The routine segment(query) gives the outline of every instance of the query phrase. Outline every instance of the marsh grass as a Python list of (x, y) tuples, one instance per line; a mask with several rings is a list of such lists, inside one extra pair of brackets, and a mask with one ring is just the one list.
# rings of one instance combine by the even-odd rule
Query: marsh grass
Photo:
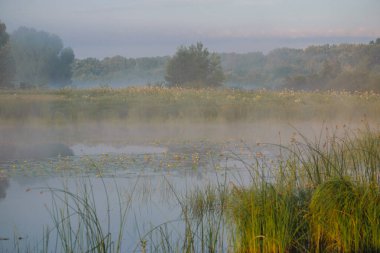
[[(310, 140), (298, 132), (298, 139), (294, 139), (291, 145), (286, 147), (280, 146), (282, 155), (267, 175), (259, 178), (256, 182), (249, 187), (235, 187), (230, 195), (228, 215), (235, 230), (235, 251), (240, 252), (379, 252), (380, 206), (379, 175), (380, 165), (379, 153), (380, 145), (380, 137), (378, 132), (371, 130), (367, 124), (363, 130), (353, 131), (345, 128), (342, 134), (328, 129), (315, 140)], [(264, 162), (256, 162), (247, 169), (260, 171)]]
[[(183, 224), (184, 231), (180, 233), (181, 235), (173, 245), (181, 245), (176, 250), (168, 252), (185, 252), (189, 253), (194, 252), (207, 252), (211, 253), (216, 252), (224, 252), (228, 247), (227, 242), (227, 231), (224, 213), (226, 206), (227, 196), (228, 190), (226, 184), (226, 176), (223, 181), (219, 182), (215, 185), (207, 185), (201, 188), (197, 188), (188, 192), (183, 195), (178, 194), (174, 188), (171, 188), (175, 197), (181, 208), (181, 221)], [(171, 248), (169, 245), (165, 248)], [(168, 238), (168, 236), (164, 236), (164, 238)], [(170, 241), (166, 240), (166, 244)], [(168, 182), (169, 186), (172, 185)]]
[[(47, 207), (52, 221), (52, 227), (45, 227), (41, 244), (39, 245), (38, 250), (44, 252), (123, 252), (126, 248), (132, 252), (223, 252), (226, 248), (225, 242), (227, 231), (225, 227), (224, 212), (227, 190), (224, 184), (220, 184), (216, 187), (210, 186), (183, 193), (178, 192), (169, 181), (165, 180), (170, 191), (170, 195), (175, 198), (181, 210), (180, 216), (157, 225), (139, 236), (139, 242), (133, 242), (124, 236), (126, 228), (126, 218), (133, 197), (135, 197), (138, 181), (134, 186), (127, 200), (122, 199), (123, 194), (119, 191), (119, 186), (114, 181), (114, 187), (117, 191), (118, 212), (112, 211), (115, 207), (111, 205), (109, 190), (103, 178), (98, 179), (103, 182), (104, 199), (96, 197), (91, 178), (79, 180), (74, 188), (76, 192), (72, 190), (73, 186), (65, 185), (61, 189), (51, 187), (38, 189), (52, 194), (51, 204)], [(110, 226), (115, 224), (114, 219), (120, 222), (117, 229)], [(99, 210), (99, 205), (105, 205), (107, 211)], [(141, 224), (137, 223), (137, 229)]]
[(325, 248), (332, 252), (376, 252), (380, 250), (380, 236), (379, 232), (380, 226), (380, 194), (378, 186), (369, 185), (365, 185), (344, 179), (333, 179), (322, 184), (316, 189), (310, 202), (310, 206), (309, 215), (313, 241), (318, 252)]
[(364, 130), (352, 130), (348, 128), (343, 129), (343, 133), (339, 133), (335, 131), (331, 132), (326, 128), (324, 136), (321, 132), (320, 138), (313, 141), (299, 133), (300, 141), (295, 140), (289, 148), (285, 148), (291, 153), (288, 165), (288, 170), (297, 173), (298, 184), (302, 186), (309, 186), (316, 187), (327, 180), (334, 178), (348, 178), (363, 183), (370, 183), (374, 184), (378, 183), (380, 170), (379, 166), (380, 162), (380, 138), (379, 134), (370, 128), (369, 124), (365, 123)]
[[(123, 199), (118, 187), (114, 181), (116, 191), (116, 195), (119, 206), (118, 207), (117, 217), (119, 225), (117, 229), (111, 227), (111, 219), (115, 219), (114, 214), (111, 216), (111, 211), (110, 198), (105, 182), (102, 180), (105, 196), (106, 214), (103, 214), (97, 210), (99, 203), (97, 203), (92, 184), (90, 179), (86, 180), (82, 180), (76, 187), (78, 192), (74, 192), (65, 185), (62, 189), (49, 187), (40, 190), (50, 192), (52, 196), (52, 203), (48, 208), (53, 224), (53, 229), (45, 228), (43, 239), (43, 252), (49, 252), (53, 250), (57, 252), (121, 252), (124, 232), (126, 223), (126, 217), (131, 201), (131, 196), (126, 200)], [(51, 236), (56, 235), (54, 240)]]
[(307, 205), (307, 198), (299, 192), (295, 192), (294, 189), (282, 189), (270, 184), (264, 183), (260, 186), (254, 185), (248, 188), (234, 188), (230, 196), (228, 214), (232, 221), (234, 229), (235, 239), (235, 248), (236, 252), (303, 252), (305, 248), (307, 224), (303, 217), (305, 208)]
[(185, 252), (189, 253), (196, 252), (225, 252), (228, 246), (226, 244), (227, 229), (225, 226), (224, 210), (223, 205), (220, 201), (224, 199), (226, 200), (226, 196), (218, 198), (226, 193), (226, 188), (222, 185), (199, 188), (183, 193), (179, 193), (170, 182), (166, 178), (166, 182), (171, 191), (172, 197), (176, 199), (177, 204), (180, 209), (180, 216), (153, 227), (144, 234), (140, 236), (140, 241), (132, 252)]
[(285, 90), (281, 91), (273, 91), (263, 90), (249, 91), (229, 89), (196, 89), (145, 87), (131, 87), (122, 89), (103, 88), (91, 89), (31, 90), (26, 91), (18, 90), (0, 90), (0, 120), (5, 121), (36, 121), (51, 124), (59, 124), (88, 121), (99, 121), (106, 120), (138, 122), (154, 121), (165, 122), (174, 120), (203, 122), (208, 121), (226, 122), (268, 120), (272, 119), (279, 120), (337, 120), (337, 114), (341, 120), (349, 120), (362, 117), (365, 113), (370, 118), (377, 119), (380, 113), (380, 94), (368, 92), (306, 92)]

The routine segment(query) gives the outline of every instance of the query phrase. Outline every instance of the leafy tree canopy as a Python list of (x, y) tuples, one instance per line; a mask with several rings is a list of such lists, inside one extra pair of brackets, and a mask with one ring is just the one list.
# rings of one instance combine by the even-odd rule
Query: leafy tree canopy
[(8, 43), (9, 37), (8, 33), (6, 31), (6, 25), (4, 23), (0, 22), (0, 47), (4, 47), (3, 46)]
[(116, 87), (122, 87), (130, 85), (144, 85), (148, 83), (161, 83), (164, 81), (165, 67), (169, 57), (152, 57), (132, 58), (128, 58), (118, 55), (111, 57), (107, 57), (102, 60), (94, 58), (76, 59), (72, 67), (73, 71), (73, 85), (86, 86), (102, 85), (104, 84)]
[(11, 49), (9, 43), (9, 35), (6, 31), (6, 25), (0, 21), (0, 88), (9, 88), (13, 86), (14, 71), (14, 62), (11, 53)]
[(216, 87), (221, 86), (224, 80), (224, 76), (221, 64), (220, 58), (216, 53), (211, 53), (205, 48), (204, 48), (202, 43), (198, 42), (196, 45), (192, 45), (188, 47), (182, 46), (178, 49), (175, 55), (168, 61), (165, 78), (168, 83), (168, 86), (191, 87)]
[(45, 86), (49, 85), (56, 86), (65, 86), (71, 82), (71, 65), (74, 60), (74, 51), (70, 48), (64, 48), (62, 41), (57, 35), (52, 34), (42, 31), (37, 31), (31, 28), (21, 27), (11, 35), (11, 44), (13, 56), (16, 64), (16, 73), (17, 81), (23, 84), (33, 86)]

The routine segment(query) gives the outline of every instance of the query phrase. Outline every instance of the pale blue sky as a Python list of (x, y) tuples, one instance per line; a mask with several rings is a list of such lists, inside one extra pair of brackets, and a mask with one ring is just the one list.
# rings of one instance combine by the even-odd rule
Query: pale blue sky
[(68, 0), (64, 1), (46, 0), (0, 0), (0, 19), (5, 22), (10, 33), (22, 25), (57, 34), (62, 38), (66, 46), (71, 46), (79, 58), (91, 56), (100, 58), (119, 54), (127, 57), (172, 55), (178, 46), (202, 41), (211, 51), (228, 52), (268, 51), (276, 47), (304, 47), (311, 44), (363, 42), (380, 37), (380, 0), (228, 0), (85, 0)]

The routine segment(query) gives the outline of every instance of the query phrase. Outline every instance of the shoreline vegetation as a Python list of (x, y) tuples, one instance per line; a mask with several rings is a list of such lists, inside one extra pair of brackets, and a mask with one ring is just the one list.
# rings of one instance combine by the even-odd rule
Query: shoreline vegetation
[(312, 140), (299, 133), (289, 146), (280, 146), (285, 154), (275, 164), (257, 163), (253, 166), (248, 166), (256, 176), (252, 178), (253, 184), (248, 187), (235, 188), (230, 194), (229, 216), (234, 226), (236, 252), (378, 252), (380, 248), (380, 185), (380, 133), (371, 129), (367, 124), (365, 127), (354, 131), (347, 128), (343, 136), (339, 136), (334, 133), (323, 132), (324, 138)]
[(104, 88), (82, 89), (67, 88), (56, 90), (0, 90), (0, 121), (4, 122), (21, 121), (34, 121), (49, 124), (59, 124), (101, 121), (142, 122), (219, 122), (224, 123), (247, 122), (256, 122), (262, 120), (279, 120), (292, 121), (317, 120), (322, 121), (337, 120), (354, 121), (358, 119), (378, 119), (380, 115), (380, 94), (372, 92), (317, 91), (311, 92), (287, 90), (256, 90), (252, 91), (232, 89), (196, 89), (149, 87), (131, 87), (122, 89)]
[[(182, 215), (174, 221), (183, 223), (180, 231), (174, 227), (177, 236), (173, 236), (169, 221), (157, 226), (142, 236), (133, 252), (309, 252), (380, 252), (380, 134), (365, 124), (361, 129), (344, 128), (344, 135), (337, 134), (326, 129), (315, 139), (309, 139), (298, 131), (289, 145), (265, 144), (279, 149), (279, 155), (267, 157), (263, 154), (253, 153), (251, 161), (241, 160), (251, 176), (251, 184), (247, 186), (232, 184), (226, 180), (221, 179), (217, 185), (210, 185), (181, 194), (167, 181), (170, 196), (176, 200)], [(44, 247), (41, 252), (48, 252), (48, 245), (61, 245), (65, 252), (71, 249), (89, 250), (93, 252), (121, 252), (121, 243), (130, 244), (128, 237), (122, 240), (125, 230), (125, 218), (131, 203), (127, 202), (127, 206), (122, 205), (120, 186), (115, 184), (119, 206), (111, 206), (119, 210), (121, 223), (115, 235), (111, 233), (109, 226), (103, 227), (96, 206), (90, 180), (83, 180), (79, 192), (73, 192), (69, 189), (47, 188), (43, 190), (52, 194), (54, 200), (49, 208), (55, 226), (45, 231), (42, 241)], [(77, 219), (83, 220), (85, 225), (77, 227), (76, 223)], [(238, 160), (239, 155), (229, 154)], [(104, 192), (108, 198), (107, 189), (105, 185)], [(55, 230), (59, 236), (54, 236)]]
[[(311, 139), (301, 132), (296, 132), (288, 145), (275, 145), (280, 155), (270, 159), (258, 153), (252, 154), (253, 161), (242, 161), (250, 173), (252, 182), (251, 186), (231, 185), (226, 182), (193, 192), (186, 196), (180, 196), (170, 186), (182, 212), (181, 217), (185, 229), (177, 241), (171, 241), (171, 233), (164, 224), (141, 239), (141, 246), (135, 251), (171, 252), (380, 252), (380, 134), (368, 122), (380, 118), (380, 95), (372, 92), (334, 92), (270, 91), (266, 90), (248, 91), (225, 89), (192, 89), (147, 87), (119, 89), (104, 88), (83, 90), (68, 89), (54, 90), (0, 90), (0, 122), (40, 122), (48, 125), (106, 121), (157, 123), (174, 121), (191, 122), (255, 122), (263, 120), (312, 120), (319, 121), (343, 120), (359, 122), (364, 116), (364, 127), (354, 129), (343, 126), (343, 133), (325, 130)], [(44, 245), (62, 243), (64, 249), (88, 249), (92, 252), (118, 252), (123, 232), (124, 222), (120, 226), (119, 235), (113, 235), (101, 229), (95, 206), (87, 202), (94, 199), (90, 188), (86, 188), (82, 196), (67, 190), (49, 189), (54, 196), (56, 191), (63, 193), (62, 203), (54, 202), (52, 208), (52, 218), (59, 236), (54, 238), (47, 232), (42, 240)], [(76, 215), (85, 221), (86, 227), (73, 227)], [(120, 207), (120, 217), (123, 222), (126, 211)], [(158, 235), (158, 242), (151, 242), (155, 231)], [(62, 204), (65, 212), (59, 211)], [(95, 233), (89, 238), (89, 231)]]

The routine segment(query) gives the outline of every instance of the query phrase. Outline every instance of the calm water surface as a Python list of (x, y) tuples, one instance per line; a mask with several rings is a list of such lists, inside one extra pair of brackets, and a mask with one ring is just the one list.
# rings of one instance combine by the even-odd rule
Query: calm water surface
[[(0, 164), (3, 179), (0, 183), (1, 196), (0, 201), (0, 251), (5, 252), (12, 252), (16, 249), (41, 249), (43, 244), (43, 232), (48, 226), (54, 236), (54, 226), (51, 214), (54, 206), (62, 206), (60, 199), (63, 195), (52, 189), (63, 189), (78, 194), (87, 186), (93, 196), (100, 221), (106, 230), (110, 224), (110, 232), (116, 238), (120, 224), (119, 213), (120, 208), (128, 208), (124, 230), (123, 249), (129, 252), (134, 250), (140, 251), (140, 240), (154, 240), (152, 230), (156, 230), (161, 226), (169, 227), (171, 237), (174, 241), (182, 236), (184, 231), (184, 225), (181, 218), (181, 207), (179, 198), (184, 199), (192, 190), (212, 185), (248, 184), (250, 180), (250, 175), (243, 163), (228, 156), (228, 153), (241, 152), (239, 147), (225, 147), (206, 144), (175, 146), (177, 147), (145, 146), (113, 146), (105, 144), (89, 145), (79, 143), (71, 146), (75, 156), (35, 161), (16, 161)], [(246, 162), (250, 161), (251, 152), (240, 153)], [(48, 246), (51, 251), (56, 251), (55, 242)]]

